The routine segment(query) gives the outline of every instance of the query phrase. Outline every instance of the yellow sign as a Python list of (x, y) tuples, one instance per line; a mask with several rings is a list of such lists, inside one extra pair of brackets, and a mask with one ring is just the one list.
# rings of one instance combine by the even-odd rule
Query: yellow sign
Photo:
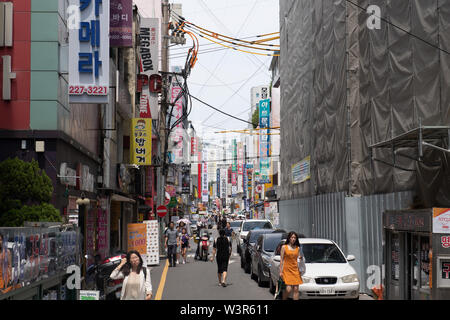
[(137, 165), (151, 165), (152, 151), (152, 118), (132, 118), (132, 128), (130, 145), (131, 155), (131, 163)]

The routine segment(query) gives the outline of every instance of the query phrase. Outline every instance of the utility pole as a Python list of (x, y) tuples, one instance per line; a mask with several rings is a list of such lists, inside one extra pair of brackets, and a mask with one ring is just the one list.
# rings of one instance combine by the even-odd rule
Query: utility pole
[[(161, 72), (162, 74), (163, 86), (160, 113), (160, 136), (159, 151), (161, 162), (161, 166), (158, 170), (158, 180), (159, 184), (158, 201), (158, 205), (163, 205), (165, 197), (165, 184), (167, 171), (166, 168), (166, 156), (165, 152), (166, 136), (168, 134), (166, 126), (166, 116), (168, 107), (169, 91), (170, 86), (168, 74), (169, 68), (169, 56), (168, 52), (169, 44), (169, 29), (168, 27), (170, 18), (169, 15), (169, 4), (168, 0), (162, 0), (162, 16), (163, 16), (161, 29), (162, 41), (162, 48), (161, 52), (162, 58)], [(169, 219), (168, 214), (163, 218), (159, 218), (160, 236), (160, 254), (165, 254), (164, 243), (164, 236), (163, 232)]]

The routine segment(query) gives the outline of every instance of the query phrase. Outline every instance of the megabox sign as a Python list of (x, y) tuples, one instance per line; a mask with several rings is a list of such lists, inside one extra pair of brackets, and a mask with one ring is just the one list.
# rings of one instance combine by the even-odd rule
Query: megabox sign
[(69, 85), (68, 87), (70, 103), (108, 103), (109, 83), (109, 53), (110, 41), (109, 37), (110, 9), (110, 2), (107, 0), (69, 0), (69, 5), (77, 8), (80, 20), (76, 27), (69, 29)]

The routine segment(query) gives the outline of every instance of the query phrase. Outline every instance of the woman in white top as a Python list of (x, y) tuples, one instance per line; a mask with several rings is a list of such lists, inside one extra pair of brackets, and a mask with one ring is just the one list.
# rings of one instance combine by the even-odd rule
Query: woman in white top
[(143, 260), (138, 251), (131, 251), (127, 253), (127, 257), (123, 259), (117, 268), (111, 273), (110, 278), (115, 280), (124, 278), (121, 294), (121, 300), (150, 300), (152, 297), (152, 289), (150, 272), (147, 268), (143, 267)]

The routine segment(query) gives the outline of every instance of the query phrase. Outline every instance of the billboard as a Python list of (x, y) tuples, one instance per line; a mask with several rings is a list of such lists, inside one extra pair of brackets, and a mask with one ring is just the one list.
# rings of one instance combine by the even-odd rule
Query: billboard
[(131, 163), (137, 165), (151, 165), (152, 155), (152, 123), (151, 118), (133, 118), (131, 128), (132, 130), (130, 139)]
[(110, 17), (110, 1), (73, 0), (69, 0), (69, 8), (73, 8), (71, 14), (79, 18), (79, 23), (75, 21), (75, 25), (69, 23), (69, 82), (68, 87), (69, 103), (87, 103), (91, 104), (104, 103), (108, 103), (109, 83), (109, 55), (110, 41), (109, 37)]

